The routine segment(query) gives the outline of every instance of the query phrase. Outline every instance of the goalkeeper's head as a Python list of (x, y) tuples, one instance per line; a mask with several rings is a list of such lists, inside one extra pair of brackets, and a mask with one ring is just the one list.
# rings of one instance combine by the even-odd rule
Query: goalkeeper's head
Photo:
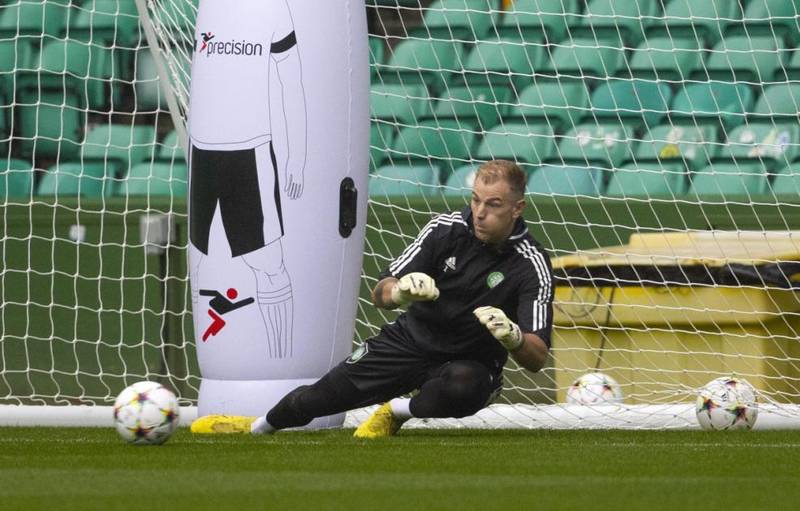
[(503, 160), (492, 160), (484, 164), (478, 169), (473, 187), (471, 206), (475, 236), (483, 242), (494, 245), (503, 243), (510, 235), (513, 230), (516, 220), (521, 216), (525, 206), (524, 193), (526, 182), (526, 175), (514, 162)]

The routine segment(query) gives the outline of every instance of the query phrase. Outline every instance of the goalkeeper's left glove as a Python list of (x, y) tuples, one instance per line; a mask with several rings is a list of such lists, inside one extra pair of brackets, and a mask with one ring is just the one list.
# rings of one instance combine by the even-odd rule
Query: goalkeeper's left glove
[(509, 319), (501, 309), (490, 306), (476, 308), (473, 312), (478, 319), (489, 331), (507, 350), (511, 351), (515, 350), (521, 346), (523, 342), (523, 338), (522, 333), (518, 325)]

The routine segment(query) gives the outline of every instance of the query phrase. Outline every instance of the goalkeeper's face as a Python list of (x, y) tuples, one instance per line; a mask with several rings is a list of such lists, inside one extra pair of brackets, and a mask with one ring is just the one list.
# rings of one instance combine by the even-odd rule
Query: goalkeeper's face
[(502, 179), (495, 180), (490, 183), (483, 179), (476, 179), (473, 188), (471, 206), (475, 236), (484, 243), (493, 244), (499, 244), (505, 241), (512, 232), (516, 220), (522, 213), (525, 204), (524, 199), (512, 191), (508, 183)]

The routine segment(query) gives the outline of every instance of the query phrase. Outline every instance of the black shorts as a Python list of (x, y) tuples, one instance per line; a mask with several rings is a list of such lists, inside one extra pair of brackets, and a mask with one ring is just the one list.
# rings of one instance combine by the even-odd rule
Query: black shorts
[[(357, 406), (364, 406), (383, 402), (418, 389), (428, 380), (436, 377), (449, 363), (460, 360), (475, 360), (469, 357), (451, 356), (432, 356), (419, 350), (410, 342), (404, 342), (388, 337), (383, 332), (366, 341), (345, 360), (331, 370), (329, 374), (333, 373), (333, 378), (344, 378), (350, 381), (365, 398)], [(498, 396), (503, 386), (502, 368), (498, 371), (493, 363), (482, 360), (476, 360), (486, 367), (492, 378), (492, 390), (489, 402)]]
[[(269, 240), (265, 239), (265, 213), (259, 181), (258, 165), (255, 148), (251, 149), (226, 151), (206, 150), (192, 146), (190, 158), (190, 204), (189, 211), (190, 239), (193, 245), (203, 253), (208, 254), (209, 233), (214, 214), (218, 203), (225, 232), (233, 258), (263, 248)], [(269, 150), (274, 178), (274, 210), (266, 213), (271, 217), (277, 216), (281, 237), (283, 229), (276, 159), (270, 142)]]

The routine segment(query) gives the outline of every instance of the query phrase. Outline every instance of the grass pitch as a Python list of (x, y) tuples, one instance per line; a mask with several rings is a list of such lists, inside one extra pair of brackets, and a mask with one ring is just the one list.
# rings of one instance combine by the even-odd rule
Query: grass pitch
[(112, 510), (121, 509), (152, 510), (303, 509), (326, 510), (501, 510), (543, 509), (572, 510), (661, 510), (800, 509), (800, 432), (756, 432), (494, 431), (403, 431), (396, 437), (378, 441), (355, 440), (351, 430), (318, 432), (285, 432), (269, 437), (230, 436), (196, 437), (183, 429), (163, 447), (137, 447), (123, 444), (112, 429), (0, 428), (0, 510)]

